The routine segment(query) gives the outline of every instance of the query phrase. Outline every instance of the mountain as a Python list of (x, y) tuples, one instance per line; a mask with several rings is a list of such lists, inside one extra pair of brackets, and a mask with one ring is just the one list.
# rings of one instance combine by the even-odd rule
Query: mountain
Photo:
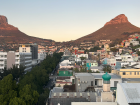
[(76, 40), (75, 39), (75, 43), (79, 43), (85, 41), (100, 40), (104, 39), (102, 40), (108, 39), (113, 40), (111, 41), (118, 39), (120, 40), (125, 39), (127, 38), (129, 34), (137, 32), (138, 33), (140, 33), (140, 28), (137, 27), (133, 25), (129, 22), (127, 18), (124, 14), (121, 14), (119, 15), (105, 24), (103, 27), (96, 31), (86, 36), (80, 38)]
[(6, 17), (1, 15), (0, 16), (0, 41), (1, 39), (0, 43), (49, 43), (53, 41), (54, 42), (53, 40), (39, 38), (35, 37), (29, 36), (22, 32), (16, 27), (13, 26), (9, 24), (8, 25), (8, 21)]

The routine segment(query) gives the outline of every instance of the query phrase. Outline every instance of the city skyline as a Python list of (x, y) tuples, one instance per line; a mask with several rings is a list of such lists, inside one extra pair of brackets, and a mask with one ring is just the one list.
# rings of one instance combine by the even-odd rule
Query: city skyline
[(129, 22), (138, 27), (140, 27), (140, 23), (138, 22), (139, 20), (140, 14), (138, 14), (139, 9), (138, 5), (140, 1), (136, 0), (132, 1), (128, 0), (119, 1), (121, 0), (115, 1), (110, 1), (112, 0), (104, 1), (99, 0), (97, 1), (90, 0), (86, 1), (82, 0), (78, 1), (71, 0), (71, 1), (66, 0), (64, 1), (49, 0), (47, 1), (43, 0), (39, 1), (32, 1), (34, 0), (26, 1), (28, 0), (20, 1), (16, 1), (4, 0), (6, 1), (1, 1), (0, 6), (0, 15), (3, 15), (7, 17), (8, 21), (8, 23), (16, 27), (21, 31), (27, 34), (28, 35), (47, 39), (51, 39), (55, 41), (66, 41), (75, 40), (79, 38), (94, 32), (104, 26), (105, 23), (109, 21), (113, 18), (120, 14), (125, 14), (128, 18)]

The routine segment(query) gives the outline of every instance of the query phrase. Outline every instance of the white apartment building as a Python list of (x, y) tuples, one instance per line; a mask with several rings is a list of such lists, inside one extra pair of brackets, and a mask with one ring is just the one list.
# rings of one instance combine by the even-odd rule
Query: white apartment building
[(0, 73), (3, 68), (4, 70), (4, 67), (7, 67), (7, 52), (0, 52)]
[(132, 55), (121, 55), (122, 61), (134, 61)]
[(139, 41), (138, 41), (133, 40), (129, 42), (132, 43), (135, 47), (135, 45), (139, 45)]
[(76, 54), (76, 56), (77, 58), (84, 57), (88, 59), (88, 54)]
[(43, 61), (46, 57), (46, 53), (44, 52), (39, 52), (38, 54), (38, 58), (39, 62)]
[(11, 51), (10, 50), (7, 54), (7, 69), (11, 68), (14, 64), (15, 65), (19, 68), (20, 65), (24, 66), (25, 68), (24, 72), (25, 71), (30, 71), (32, 68), (32, 54), (30, 53), (23, 53)]
[(115, 66), (116, 64), (116, 59), (113, 57), (109, 59), (107, 59), (107, 64), (111, 66)]

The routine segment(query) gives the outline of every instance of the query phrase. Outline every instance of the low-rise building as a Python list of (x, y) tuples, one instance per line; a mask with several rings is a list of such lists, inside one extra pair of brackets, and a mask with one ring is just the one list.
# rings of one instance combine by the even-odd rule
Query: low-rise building
[[(98, 89), (102, 89), (103, 83), (102, 75), (105, 73), (75, 73), (75, 81), (76, 91), (79, 92), (83, 92), (88, 90), (88, 88), (92, 88), (91, 91), (97, 90)], [(111, 87), (117, 87), (117, 83), (121, 83), (122, 81), (121, 77), (115, 74), (109, 73), (111, 75), (110, 86)]]
[(122, 69), (113, 70), (110, 72), (118, 75), (122, 77), (120, 78), (140, 78), (140, 69), (129, 68), (126, 68)]
[(120, 83), (118, 84), (117, 85), (117, 95), (115, 96), (117, 96), (116, 100), (119, 105), (140, 105), (140, 83)]

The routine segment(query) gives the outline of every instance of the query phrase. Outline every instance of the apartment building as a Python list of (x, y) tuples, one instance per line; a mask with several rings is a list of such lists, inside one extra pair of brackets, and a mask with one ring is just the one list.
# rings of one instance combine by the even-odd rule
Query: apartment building
[(0, 73), (3, 68), (4, 70), (4, 67), (7, 67), (7, 52), (0, 52)]
[(0, 72), (2, 72), (2, 69), (7, 68), (5, 69), (9, 69), (13, 67), (13, 65), (16, 65), (19, 69), (20, 64), (21, 65), (25, 67), (25, 71), (28, 71), (32, 69), (32, 54), (30, 53), (22, 53), (11, 51), (7, 52), (0, 52)]
[(34, 66), (38, 64), (38, 45), (36, 44), (20, 44), (19, 47), (19, 52), (26, 53), (31, 53), (32, 57), (32, 65)]
[(23, 53), (11, 51), (10, 50), (7, 54), (7, 69), (12, 68), (13, 65), (15, 65), (19, 68), (20, 65), (24, 66), (25, 68), (24, 72), (25, 71), (30, 71), (32, 68), (32, 54), (30, 53)]

